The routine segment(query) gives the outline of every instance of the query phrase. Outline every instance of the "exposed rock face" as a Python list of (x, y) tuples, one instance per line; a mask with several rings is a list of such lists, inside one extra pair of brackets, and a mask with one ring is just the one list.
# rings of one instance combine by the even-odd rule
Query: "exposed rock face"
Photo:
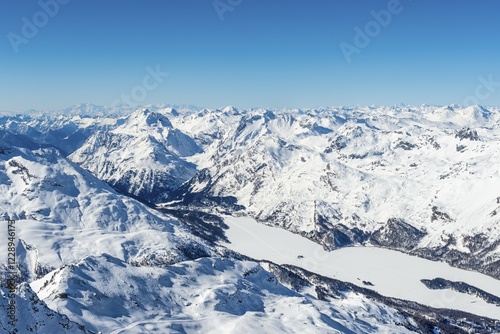
[(372, 244), (394, 249), (411, 250), (417, 246), (426, 233), (423, 232), (409, 224), (407, 224), (404, 220), (395, 218), (390, 218), (385, 226), (373, 232), (369, 240)]
[(477, 131), (469, 128), (463, 128), (457, 132), (456, 137), (460, 139), (461, 140), (465, 140), (465, 139), (473, 141), (479, 141), (480, 139), (478, 135)]

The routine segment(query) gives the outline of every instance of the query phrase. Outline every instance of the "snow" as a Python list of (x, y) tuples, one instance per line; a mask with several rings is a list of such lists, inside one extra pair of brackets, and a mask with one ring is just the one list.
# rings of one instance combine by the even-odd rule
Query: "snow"
[(0, 290), (0, 317), (0, 328), (3, 330), (2, 333), (9, 333), (15, 329), (20, 333), (55, 334), (91, 334), (79, 324), (70, 321), (68, 317), (57, 313), (52, 310), (42, 301), (38, 297), (28, 284), (24, 283), (19, 286), (16, 296), (17, 321), (13, 327), (9, 322), (11, 319), (7, 318), (7, 303), (11, 300), (7, 297), (8, 291), (2, 287)]
[(278, 264), (291, 264), (328, 277), (361, 285), (363, 280), (375, 284), (370, 288), (385, 296), (414, 301), (431, 307), (455, 309), (500, 320), (500, 310), (498, 306), (490, 304), (479, 298), (449, 290), (431, 290), (426, 288), (420, 279), (431, 279), (439, 277), (454, 281), (462, 281), (500, 297), (500, 281), (485, 275), (455, 268), (441, 262), (431, 261), (391, 250), (373, 247), (349, 247), (329, 252), (324, 250), (321, 246), (305, 238), (285, 230), (260, 224), (251, 218), (226, 216), (225, 221), (229, 228), (226, 234), (230, 242), (226, 247), (258, 260), (268, 260)]
[[(206, 258), (193, 261), (188, 261), (164, 268), (134, 267), (108, 255), (104, 254), (96, 257), (89, 257), (73, 265), (59, 269), (32, 283), (32, 287), (51, 308), (68, 315), (71, 320), (80, 322), (88, 329), (112, 334), (125, 333), (256, 333), (260, 332), (273, 333), (411, 333), (401, 325), (407, 321), (390, 308), (354, 294), (345, 299), (329, 302), (321, 301), (308, 294), (295, 292), (277, 282), (275, 277), (258, 264), (251, 261), (238, 261), (222, 258)], [(59, 296), (61, 290), (68, 294), (64, 299)]]
[[(331, 248), (343, 246), (331, 243), (339, 226), (367, 237), (362, 241), (351, 240), (353, 245), (376, 244), (369, 237), (381, 229), (391, 241), (402, 237), (383, 230), (394, 218), (425, 235), (406, 251), (459, 251), (474, 269), (483, 269), (499, 260), (500, 214), (500, 108), (446, 106), (394, 107), (336, 107), (302, 110), (237, 109), (232, 107), (214, 110), (185, 106), (158, 105), (136, 110), (120, 106), (111, 108), (82, 104), (51, 114), (45, 113), (0, 117), (0, 215), (16, 219), (19, 242), (16, 250), (25, 281), (20, 296), (26, 328), (76, 331), (78, 322), (105, 333), (236, 333), (243, 332), (356, 333), (407, 333), (400, 324), (410, 321), (393, 308), (356, 293), (346, 293), (343, 299), (322, 301), (312, 286), (296, 291), (277, 282), (268, 264), (217, 257), (227, 252), (194, 235), (196, 226), (185, 227), (183, 223), (116, 192), (111, 187), (146, 200), (168, 200), (168, 193), (187, 181), (189, 186), (183, 195), (232, 196), (246, 209), (239, 213), (259, 219), (226, 217), (229, 248), (254, 258), (301, 267), (326, 276), (364, 286), (387, 296), (414, 301), (432, 307), (456, 309), (500, 320), (500, 308), (477, 297), (449, 290), (430, 290), (419, 280), (439, 277), (464, 282), (500, 297), (499, 280), (387, 249), (371, 247), (350, 247), (327, 252), (319, 244), (291, 232), (301, 233)], [(205, 207), (179, 207), (183, 210), (218, 211), (210, 204)], [(183, 250), (199, 252), (208, 258), (195, 260)], [(479, 138), (459, 138), (458, 131), (477, 133)], [(184, 198), (176, 198), (167, 207), (181, 206)], [(5, 241), (6, 222), (0, 221), (1, 236)], [(0, 243), (0, 253), (6, 254), (6, 243)], [(67, 322), (71, 330), (56, 327)], [(264, 226), (265, 222), (285, 229)], [(194, 174), (203, 170), (203, 177)]]
[[(43, 268), (56, 268), (79, 260), (87, 256), (100, 254), (106, 252), (116, 257), (129, 261), (145, 261), (153, 254), (162, 254), (164, 262), (169, 263), (187, 259), (177, 248), (187, 244), (198, 245), (202, 248), (206, 248), (206, 243), (183, 228), (177, 220), (151, 209), (131, 198), (118, 194), (105, 183), (73, 164), (53, 149), (41, 149), (33, 151), (10, 147), (10, 153), (0, 155), (0, 216), (16, 219), (17, 237), (24, 242), (19, 249), (19, 259), (22, 260), (29, 280), (33, 277), (36, 264)], [(6, 220), (0, 220), (1, 236), (7, 231)], [(0, 254), (7, 254), (7, 243), (0, 242)], [(5, 263), (6, 259), (0, 259), (0, 264)], [(33, 248), (26, 252), (27, 245)]]
[[(362, 232), (367, 237), (363, 240), (348, 239), (348, 245), (368, 244), (370, 235), (388, 224), (390, 219), (400, 219), (426, 234), (407, 251), (419, 254), (426, 252), (436, 257), (438, 252), (446, 253), (450, 262), (454, 251), (459, 251), (463, 259), (471, 258), (467, 266), (476, 270), (490, 266), (494, 275), (499, 275), (495, 263), (500, 260), (500, 249), (495, 243), (500, 237), (500, 206), (498, 202), (500, 183), (500, 109), (494, 108), (449, 106), (441, 107), (423, 105), (418, 107), (334, 107), (299, 111), (258, 109), (239, 111), (237, 115), (219, 113), (216, 117), (209, 111), (181, 115), (172, 119), (173, 126), (182, 126), (184, 132), (206, 143), (203, 153), (189, 157), (197, 166), (208, 170), (211, 181), (191, 184), (191, 191), (222, 197), (232, 196), (245, 208), (244, 213), (262, 222), (275, 225), (297, 233), (307, 233), (317, 241), (331, 247), (346, 246), (332, 244), (331, 231), (340, 226), (345, 230)], [(458, 133), (467, 128), (478, 133), (478, 138), (461, 138)], [(446, 219), (436, 218), (434, 208), (441, 212)], [(204, 122), (215, 125), (213, 131), (203, 127)]]
[(91, 135), (82, 146), (70, 155), (70, 159), (123, 192), (151, 201), (158, 200), (169, 190), (173, 190), (193, 176), (196, 171), (196, 166), (182, 158), (202, 151), (193, 139), (173, 127), (165, 115), (145, 109), (133, 112), (122, 125), (108, 131), (98, 131)]

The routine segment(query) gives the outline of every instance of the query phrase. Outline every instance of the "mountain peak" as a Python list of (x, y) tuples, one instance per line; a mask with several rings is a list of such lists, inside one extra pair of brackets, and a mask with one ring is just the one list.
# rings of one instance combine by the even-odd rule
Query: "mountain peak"
[(239, 110), (236, 108), (232, 106), (227, 106), (222, 109), (222, 112), (232, 114), (238, 115), (239, 114)]
[(123, 126), (123, 129), (127, 129), (135, 133), (149, 130), (151, 128), (166, 128), (170, 129), (173, 128), (172, 124), (168, 118), (164, 115), (160, 113), (146, 108), (137, 110), (130, 114), (126, 122)]

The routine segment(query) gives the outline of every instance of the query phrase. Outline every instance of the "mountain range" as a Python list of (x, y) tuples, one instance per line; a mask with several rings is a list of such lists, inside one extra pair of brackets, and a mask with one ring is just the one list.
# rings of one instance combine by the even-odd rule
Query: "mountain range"
[[(357, 284), (315, 271), (298, 260), (278, 264), (271, 255), (258, 258), (237, 249), (228, 217), (249, 217), (262, 224), (288, 231), (315, 243), (331, 254), (347, 247), (381, 248), (479, 273), (495, 281), (487, 291), (479, 287), (480, 283), (464, 276), (455, 281), (430, 276), (421, 284), (428, 289), (448, 291), (471, 298), (471, 303), (500, 304), (500, 107), (453, 106), (334, 107), (310, 109), (206, 109), (190, 106), (158, 105), (135, 109), (126, 106), (106, 107), (84, 104), (60, 110), (0, 116), (0, 215), (16, 221), (18, 242), (16, 250), (20, 277), (17, 297), (19, 332), (54, 333), (206, 333), (266, 332), (353, 333), (500, 333), (499, 317), (485, 316), (479, 308), (442, 308), (384, 295), (369, 279)], [(0, 261), (2, 308), (7, 308), (6, 259)], [(3, 311), (0, 326), (6, 332), (13, 332)], [(7, 244), (1, 243), (2, 254), (7, 254)]]

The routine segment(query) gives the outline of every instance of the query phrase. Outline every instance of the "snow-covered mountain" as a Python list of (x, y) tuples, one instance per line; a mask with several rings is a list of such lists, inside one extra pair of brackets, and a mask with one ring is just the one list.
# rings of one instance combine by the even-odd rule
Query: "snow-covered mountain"
[(247, 214), (262, 222), (300, 233), (330, 248), (364, 244), (370, 244), (406, 251), (426, 257), (448, 261), (452, 264), (481, 271), (500, 278), (500, 218), (497, 214), (500, 210), (500, 166), (497, 162), (500, 151), (499, 110), (480, 107), (423, 107), (417, 108), (335, 108), (303, 111), (285, 110), (280, 111), (256, 110), (243, 113), (237, 126), (224, 138), (214, 143), (195, 159), (204, 177), (196, 177), (182, 188), (182, 198), (196, 198), (196, 192), (212, 198), (232, 196)]
[[(363, 281), (345, 274), (343, 282), (327, 272), (310, 272), (316, 267), (302, 264), (319, 255), (306, 253), (290, 256), (271, 254), (253, 259), (235, 251), (243, 248), (231, 244), (232, 231), (221, 215), (251, 216), (259, 222), (289, 230), (332, 250), (348, 246), (374, 246), (405, 252), (500, 278), (500, 164), (500, 108), (474, 106), (366, 107), (337, 107), (302, 110), (237, 109), (232, 107), (214, 110), (185, 106), (156, 105), (132, 111), (120, 106), (111, 108), (84, 104), (51, 113), (46, 112), (0, 116), (0, 215), (16, 220), (18, 241), (16, 251), (22, 283), (17, 294), (24, 313), (18, 327), (38, 333), (74, 333), (220, 332), (401, 333), (488, 333), (500, 331), (497, 320), (466, 313), (463, 305), (452, 310), (434, 308), (425, 299), (419, 304), (394, 298), (405, 298), (420, 302), (411, 292), (384, 295), (382, 278), (367, 271)], [(490, 309), (500, 296), (495, 289), (438, 276), (415, 281), (420, 290), (437, 289), (475, 296)], [(0, 260), (1, 284), (5, 284), (5, 259)], [(1, 308), (7, 306), (6, 290), (2, 289)], [(6, 243), (0, 243), (0, 253), (7, 254)], [(0, 316), (0, 325), (7, 331), (6, 319)], [(0, 228), (6, 231), (6, 222), (0, 222)]]
[[(354, 305), (340, 314), (330, 304), (291, 290), (283, 286), (256, 264), (214, 257), (200, 262), (189, 262), (190, 259), (215, 256), (226, 253), (210, 243), (195, 236), (176, 220), (152, 210), (137, 202), (115, 192), (103, 182), (71, 163), (53, 148), (31, 149), (1, 143), (2, 176), (2, 216), (17, 220), (19, 242), (16, 250), (22, 281), (31, 282), (36, 295), (25, 282), (18, 288), (17, 297), (18, 317), (17, 330), (39, 333), (113, 332), (132, 331), (143, 332), (157, 326), (165, 330), (179, 328), (189, 331), (218, 331), (224, 326), (254, 330), (270, 325), (277, 332), (287, 331), (300, 325), (305, 328), (319, 326), (317, 332), (338, 332), (344, 328), (369, 332), (411, 332), (400, 324), (413, 328), (413, 320), (400, 316), (396, 310), (352, 295)], [(369, 312), (359, 313), (359, 303), (377, 309), (378, 318), (367, 323), (371, 316)], [(281, 317), (290, 307), (282, 305), (285, 300), (293, 304), (293, 313), (289, 313), (290, 320)], [(2, 308), (6, 307), (6, 292), (2, 290)], [(1, 318), (1, 326), (8, 331), (7, 319)], [(2, 244), (0, 251), (6, 253), (7, 244)], [(200, 302), (191, 308), (196, 297)], [(165, 267), (176, 263), (184, 263), (173, 267)], [(323, 312), (330, 314), (324, 319)]]
[[(106, 114), (102, 115), (99, 113), (84, 113), (79, 107), (75, 112), (59, 113), (45, 113), (30, 115), (26, 115), (4, 116), (0, 117), (0, 129), (8, 133), (17, 135), (18, 139), (24, 138), (36, 142), (37, 146), (52, 146), (58, 148), (62, 153), (66, 155), (71, 153), (81, 146), (89, 136), (93, 134), (95, 131), (112, 128), (121, 122), (120, 114)], [(81, 115), (76, 111), (82, 111)]]
[[(36, 295), (27, 284), (50, 272), (86, 257), (100, 255), (105, 252), (136, 266), (163, 266), (200, 257), (225, 254), (212, 244), (193, 235), (187, 226), (182, 224), (176, 219), (153, 210), (135, 200), (119, 194), (105, 183), (65, 158), (57, 149), (49, 147), (34, 149), (35, 144), (22, 137), (16, 146), (0, 141), (0, 213), (3, 218), (16, 220), (17, 241), (16, 254), (20, 276), (16, 299), (18, 321), (15, 327), (19, 332), (50, 333), (91, 333), (85, 327), (68, 319), (67, 314), (47, 307)], [(0, 284), (2, 288), (1, 309), (7, 309), (9, 301), (6, 297), (8, 293), (5, 289), (7, 266), (3, 257), (0, 266)], [(10, 334), (12, 327), (8, 324), (7, 313), (2, 312), (0, 327)], [(7, 254), (7, 243), (1, 242), (0, 247), (1, 254)], [(3, 220), (0, 224), (2, 231), (7, 231), (7, 222)], [(11, 134), (9, 138), (16, 143), (16, 135)]]
[[(194, 236), (174, 218), (162, 214), (132, 199), (117, 193), (105, 183), (63, 157), (57, 150), (50, 148), (32, 150), (0, 143), (0, 213), (2, 217), (16, 220), (19, 226), (18, 237), (21, 241), (17, 251), (19, 260), (28, 259), (33, 263), (21, 263), (23, 268), (31, 268), (32, 272), (26, 271), (22, 273), (25, 280), (43, 275), (48, 271), (91, 255), (99, 255), (104, 252), (136, 264), (147, 263), (168, 264), (191, 258), (190, 253), (196, 250), (205, 255), (209, 255), (211, 251), (205, 241)], [(6, 243), (1, 243), (1, 251), (6, 254)], [(35, 255), (23, 255), (30, 252)]]
[(123, 124), (110, 131), (102, 131), (94, 133), (83, 145), (70, 156), (71, 160), (80, 165), (122, 192), (133, 195), (150, 202), (157, 202), (165, 198), (169, 191), (176, 189), (196, 173), (196, 166), (186, 161), (185, 158), (201, 152), (201, 148), (197, 145), (193, 139), (179, 130), (174, 128), (166, 116), (162, 114), (144, 109), (132, 113)]
[(175, 127), (188, 134), (203, 148), (207, 147), (215, 142), (222, 141), (239, 122), (242, 115), (239, 110), (233, 107), (227, 107), (220, 110), (218, 109), (214, 110), (204, 109), (195, 112), (191, 111), (185, 111), (183, 114), (172, 108), (162, 109), (158, 110), (169, 115)]
[[(71, 315), (70, 319), (84, 324), (86, 328), (105, 333), (121, 333), (168, 332), (181, 331), (211, 333), (240, 332), (259, 332), (274, 333), (295, 332), (328, 333), (362, 332), (391, 333), (410, 333), (417, 328), (415, 321), (380, 303), (371, 301), (362, 296), (346, 295), (344, 308), (340, 310), (340, 301), (332, 303), (319, 300), (305, 293), (299, 293), (281, 284), (275, 276), (257, 263), (220, 258), (208, 258), (185, 262), (165, 268), (135, 267), (108, 255), (90, 257), (49, 274), (33, 284), (40, 297), (52, 308)], [(366, 305), (371, 311), (360, 310), (357, 303)], [(74, 309), (82, 309), (81, 313), (74, 313)], [(370, 318), (378, 318), (375, 325)]]

